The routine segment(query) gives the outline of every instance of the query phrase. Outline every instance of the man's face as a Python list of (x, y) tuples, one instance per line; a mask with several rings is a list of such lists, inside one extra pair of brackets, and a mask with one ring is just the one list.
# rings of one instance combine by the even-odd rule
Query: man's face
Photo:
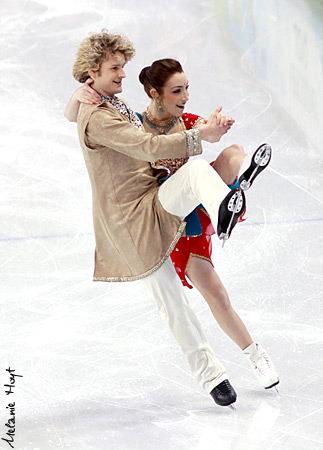
[(122, 92), (122, 79), (126, 77), (124, 70), (125, 62), (126, 64), (124, 55), (120, 51), (113, 55), (109, 55), (108, 59), (103, 62), (99, 71), (96, 72), (92, 71), (90, 73), (91, 78), (95, 81), (91, 86), (96, 90), (102, 95), (112, 97), (117, 94)]

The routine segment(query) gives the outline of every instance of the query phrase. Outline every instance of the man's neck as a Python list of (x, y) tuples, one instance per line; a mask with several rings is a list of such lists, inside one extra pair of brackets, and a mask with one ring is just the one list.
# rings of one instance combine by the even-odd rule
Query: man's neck
[(118, 99), (115, 95), (111, 96), (112, 95), (108, 95), (98, 94), (100, 95), (102, 100), (107, 100), (112, 99), (116, 100)]
[(100, 90), (96, 88), (95, 84), (93, 83), (91, 87), (101, 96), (101, 98), (105, 99), (108, 98), (116, 98), (114, 94), (110, 94), (102, 90), (101, 92)]

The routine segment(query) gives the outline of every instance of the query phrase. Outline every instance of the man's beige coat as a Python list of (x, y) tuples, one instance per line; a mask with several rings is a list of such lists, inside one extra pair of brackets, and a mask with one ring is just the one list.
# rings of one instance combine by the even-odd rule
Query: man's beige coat
[(150, 163), (163, 158), (187, 157), (202, 152), (201, 147), (193, 152), (187, 144), (187, 132), (181, 132), (166, 136), (153, 136), (137, 128), (122, 114), (109, 103), (105, 102), (101, 105), (91, 105), (81, 104), (78, 116), (78, 127), (79, 137), (92, 187), (94, 228), (96, 243), (94, 281), (130, 281), (142, 278), (157, 270), (170, 254), (185, 229), (185, 223), (178, 217), (170, 214), (164, 210), (158, 198), (158, 177), (165, 173), (152, 168)]

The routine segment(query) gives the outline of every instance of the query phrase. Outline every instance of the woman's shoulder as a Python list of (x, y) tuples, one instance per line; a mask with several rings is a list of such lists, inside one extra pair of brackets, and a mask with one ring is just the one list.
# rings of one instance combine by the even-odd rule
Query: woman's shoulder
[(203, 123), (205, 119), (198, 115), (190, 113), (183, 113), (181, 117), (183, 121), (186, 128), (186, 129), (190, 129), (197, 125), (199, 122)]
[(141, 122), (142, 124), (143, 122), (143, 114), (138, 112), (136, 112), (136, 114), (140, 120)]

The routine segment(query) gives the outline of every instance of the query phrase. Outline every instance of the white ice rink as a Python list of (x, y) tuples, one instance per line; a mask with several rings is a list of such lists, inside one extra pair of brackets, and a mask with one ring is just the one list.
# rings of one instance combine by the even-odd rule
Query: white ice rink
[[(0, 449), (9, 449), (6, 423), (10, 417), (7, 405), (15, 403), (14, 449), (23, 450), (306, 450), (323, 449), (323, 363), (322, 342), (323, 216), (322, 149), (309, 131), (314, 122), (301, 110), (297, 122), (278, 100), (285, 99), (274, 92), (285, 75), (282, 71), (272, 74), (269, 83), (252, 71), (251, 53), (264, 58), (253, 38), (242, 50), (229, 34), (223, 13), (224, 3), (228, 3), (235, 18), (235, 4), (242, 19), (249, 17), (253, 1), (187, 0), (142, 1), (126, 0), (0, 0), (0, 65), (1, 221), (0, 236), (1, 266), (0, 327)], [(89, 31), (100, 31), (103, 27), (126, 34), (137, 48), (136, 58), (127, 65), (124, 96), (136, 110), (143, 111), (148, 101), (137, 78), (141, 68), (162, 57), (175, 57), (181, 61), (190, 82), (190, 101), (186, 111), (207, 116), (219, 105), (236, 119), (234, 127), (219, 144), (205, 146), (203, 157), (210, 161), (229, 143), (240, 143), (249, 151), (267, 140), (273, 148), (272, 164), (247, 193), (248, 221), (236, 227), (224, 250), (214, 238), (213, 262), (229, 293), (232, 303), (245, 321), (253, 337), (269, 351), (280, 374), (279, 394), (259, 387), (241, 352), (218, 327), (203, 299), (195, 289), (186, 293), (216, 354), (224, 363), (238, 395), (235, 411), (217, 406), (191, 376), (187, 364), (175, 342), (165, 329), (154, 303), (139, 282), (118, 284), (92, 282), (94, 239), (92, 225), (90, 184), (78, 141), (76, 126), (63, 119), (64, 107), (77, 84), (71, 74), (77, 46)], [(287, 73), (288, 62), (279, 49), (290, 45), (291, 58), (293, 53), (290, 31), (294, 16), (300, 14), (311, 32), (310, 9), (304, 15), (300, 9), (305, 1), (280, 0), (289, 19), (283, 25), (275, 15), (261, 16), (276, 43), (277, 60)], [(10, 394), (6, 395), (10, 381), (8, 367), (18, 376)], [(301, 85), (303, 98), (318, 97)], [(274, 4), (274, 0), (257, 0), (264, 5)], [(306, 39), (310, 50), (315, 45)], [(245, 34), (251, 30), (246, 21)]]

